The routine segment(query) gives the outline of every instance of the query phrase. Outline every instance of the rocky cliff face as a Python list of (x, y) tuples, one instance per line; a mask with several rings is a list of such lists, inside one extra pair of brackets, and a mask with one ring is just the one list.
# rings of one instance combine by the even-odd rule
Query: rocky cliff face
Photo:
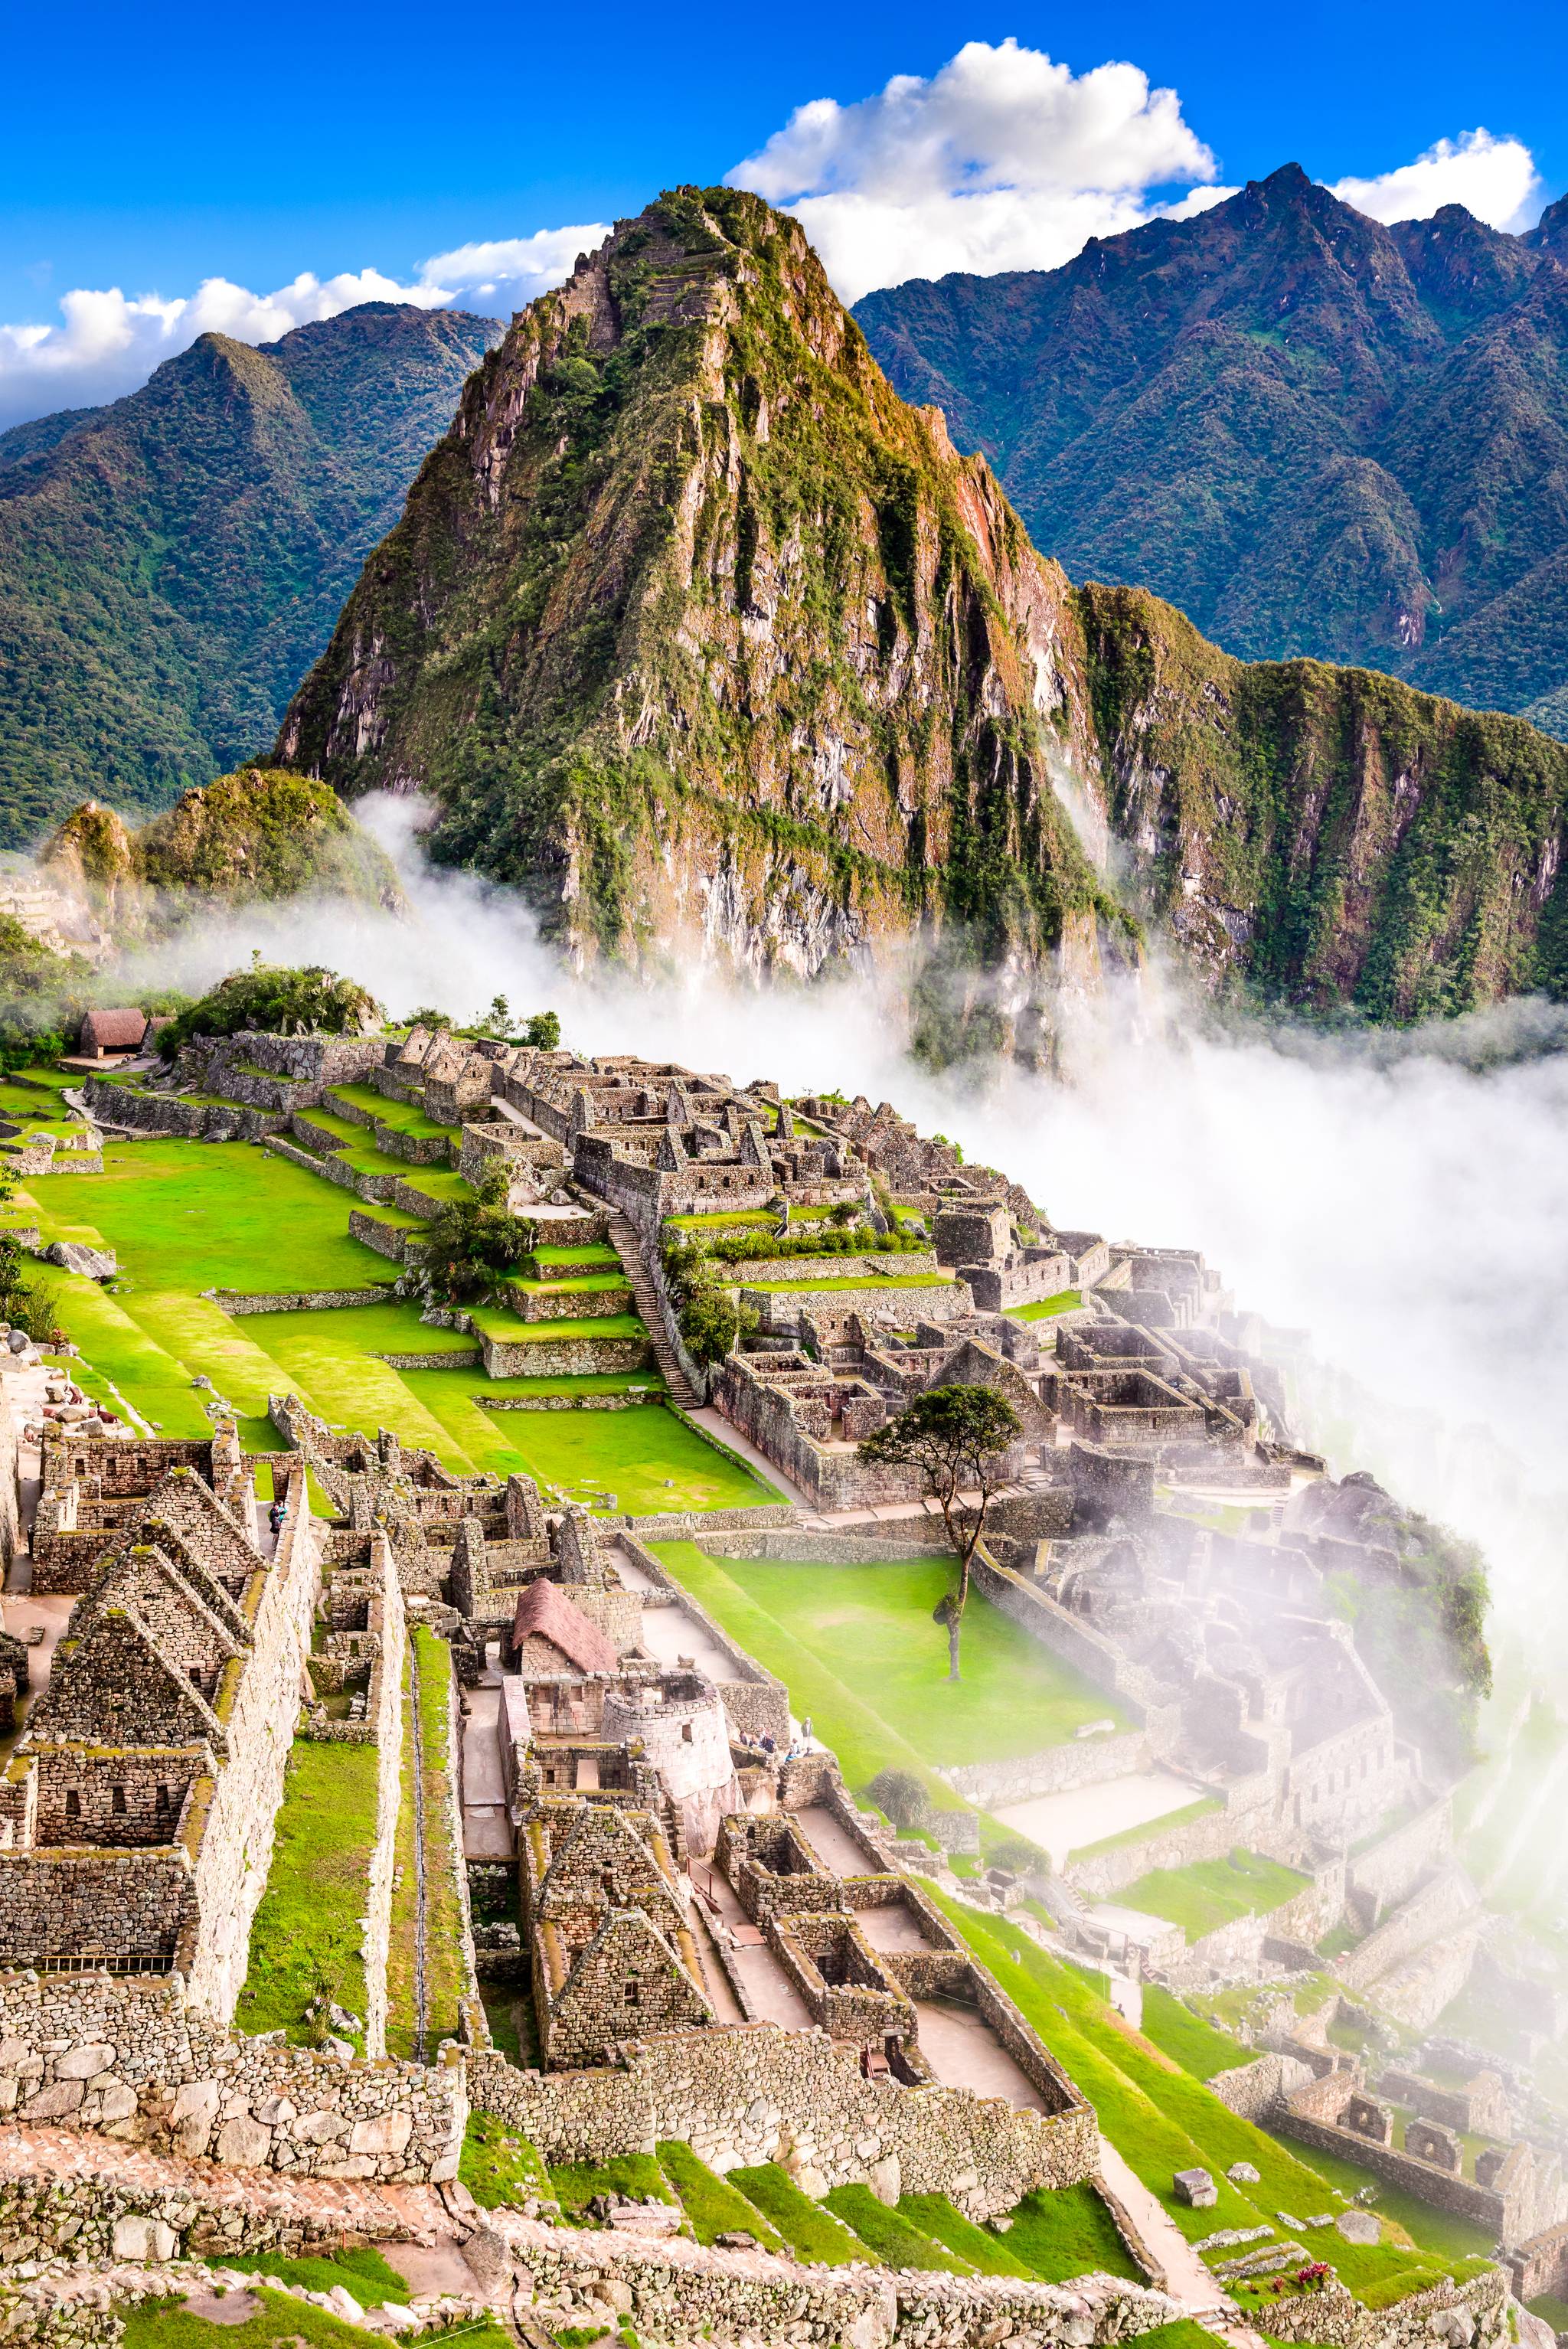
[(1306, 661), (1246, 664), (1221, 652), (1168, 605), (1133, 589), (1089, 587), (1078, 592), (1106, 819), (1122, 846), (1122, 884), (1140, 915), (1171, 936), (1184, 961), (1212, 989), (1320, 1010), (1350, 1005), (1376, 1021), (1450, 1014), (1522, 991), (1568, 996), (1568, 895), (1561, 882), (1568, 806), (1568, 751), (1517, 718), (1466, 711), (1381, 674)]
[[(683, 952), (803, 973), (916, 944), (912, 984), (920, 1035), (939, 1054), (1005, 1036), (1030, 1050), (1052, 984), (1096, 985), (1109, 963), (1134, 957), (1140, 916), (1165, 921), (1205, 980), (1316, 1004), (1354, 999), (1389, 1017), (1556, 978), (1552, 930), (1568, 756), (1516, 720), (1477, 720), (1393, 681), (1302, 662), (1244, 668), (1151, 597), (1073, 587), (1030, 543), (984, 459), (955, 453), (939, 411), (908, 408), (892, 393), (794, 223), (738, 191), (683, 190), (659, 200), (517, 321), (479, 371), (284, 720), (278, 755), (352, 795), (377, 785), (430, 792), (438, 807), (435, 853), (518, 884), (572, 951), (652, 960)], [(1110, 831), (1126, 844), (1114, 861), (1124, 912), (1100, 854)]]

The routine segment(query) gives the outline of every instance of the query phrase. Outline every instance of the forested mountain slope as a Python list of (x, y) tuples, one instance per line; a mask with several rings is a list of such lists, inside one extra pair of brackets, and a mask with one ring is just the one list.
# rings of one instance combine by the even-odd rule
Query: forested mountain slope
[(1094, 240), (1056, 271), (912, 282), (865, 297), (856, 314), (889, 378), (906, 398), (942, 404), (959, 446), (985, 450), (1035, 538), (1076, 577), (1128, 582), (1171, 600), (1230, 650), (1252, 659), (1302, 654), (1385, 668), (1477, 706), (1532, 713), (1568, 734), (1568, 200), (1523, 238), (1491, 230), (1455, 205), (1428, 220), (1384, 226), (1350, 209), (1291, 165), (1190, 221), (1156, 221), (1118, 237)]
[(366, 553), (392, 523), (424, 451), (447, 426), (467, 373), (501, 330), (494, 320), (376, 303), (304, 327), (257, 349), (212, 334), (162, 366), (142, 389), (106, 408), (39, 419), (0, 436), (0, 847), (25, 844), (84, 795), (150, 811), (267, 746), (291, 688), (323, 646)]

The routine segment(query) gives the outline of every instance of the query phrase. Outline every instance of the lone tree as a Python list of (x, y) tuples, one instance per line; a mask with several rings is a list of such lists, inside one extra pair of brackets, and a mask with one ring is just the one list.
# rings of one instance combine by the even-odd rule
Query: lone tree
[[(934, 1388), (916, 1395), (903, 1412), (860, 1442), (859, 1457), (871, 1464), (909, 1465), (920, 1472), (926, 1495), (938, 1502), (951, 1544), (960, 1557), (957, 1591), (944, 1594), (933, 1619), (944, 1625), (948, 1635), (951, 1681), (960, 1680), (960, 1631), (969, 1592), (973, 1557), (983, 1534), (988, 1501), (1003, 1481), (996, 1457), (1023, 1429), (1013, 1404), (994, 1388), (975, 1384), (955, 1384)], [(979, 1507), (958, 1520), (959, 1495), (977, 1492)]]

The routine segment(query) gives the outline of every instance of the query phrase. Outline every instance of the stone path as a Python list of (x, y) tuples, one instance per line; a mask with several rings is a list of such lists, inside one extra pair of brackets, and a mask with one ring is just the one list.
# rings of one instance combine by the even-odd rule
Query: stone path
[(781, 1493), (785, 1498), (804, 1510), (814, 1506), (809, 1495), (714, 1405), (702, 1405), (691, 1410), (689, 1416)]
[(1125, 2207), (1148, 2249), (1165, 2272), (1165, 2290), (1181, 2303), (1187, 2313), (1212, 2325), (1224, 2315), (1235, 2320), (1236, 2330), (1226, 2329), (1230, 2339), (1264, 2345), (1227, 2302), (1214, 2279), (1161, 2204), (1113, 2145), (1102, 2136), (1100, 2139), (1100, 2172), (1112, 2193)]
[(465, 1859), (511, 1859), (514, 1849), (513, 1835), (506, 1803), (498, 1729), (500, 1702), (499, 1681), (492, 1682), (488, 1675), (485, 1681), (465, 1692), (466, 1713), (461, 1716), (463, 1837)]
[(426, 1945), (428, 1895), (425, 1850), (425, 1804), (423, 1726), (421, 1715), (418, 1640), (410, 1637), (407, 1646), (409, 1680), (408, 1699), (412, 1749), (413, 1838), (416, 1876), (416, 1908), (414, 1957), (414, 2054), (417, 2061), (424, 2062), (428, 2016), (426, 1973)]
[(841, 1878), (865, 1873), (868, 1864), (865, 1853), (826, 1806), (811, 1805), (793, 1815), (794, 1822), (826, 1868)]
[(684, 1409), (694, 1409), (702, 1401), (685, 1372), (664, 1330), (657, 1289), (644, 1260), (641, 1241), (627, 1216), (613, 1209), (605, 1218), (608, 1240), (620, 1260), (633, 1292), (637, 1312), (646, 1327), (661, 1374), (672, 1399)]

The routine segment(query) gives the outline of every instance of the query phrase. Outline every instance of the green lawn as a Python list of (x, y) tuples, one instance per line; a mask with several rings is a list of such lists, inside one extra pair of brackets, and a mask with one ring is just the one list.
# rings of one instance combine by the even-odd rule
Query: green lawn
[(535, 1478), (593, 1506), (604, 1493), (614, 1493), (619, 1512), (631, 1514), (756, 1506), (778, 1500), (778, 1492), (762, 1483), (738, 1456), (717, 1449), (664, 1405), (652, 1402), (616, 1412), (479, 1413), (493, 1428), (512, 1462)]
[(863, 1274), (856, 1276), (751, 1281), (741, 1284), (747, 1290), (761, 1294), (819, 1293), (840, 1291), (880, 1291), (926, 1288), (951, 1283), (952, 1275), (939, 1271), (902, 1275)]
[(885, 2206), (868, 2185), (856, 2182), (834, 2188), (825, 2198), (824, 2206), (857, 2234), (875, 2257), (892, 2268), (957, 2273), (974, 2272), (970, 2262), (925, 2229), (907, 2210)]
[(1076, 1309), (1083, 1304), (1082, 1293), (1076, 1289), (1068, 1289), (1044, 1299), (1022, 1306), (1005, 1309), (1009, 1318), (1028, 1321), (1049, 1319), (1067, 1311)]
[(1002, 2241), (1029, 2271), (1046, 2282), (1057, 2282), (1088, 2272), (1099, 2272), (1141, 2281), (1140, 2273), (1123, 2243), (1106, 2203), (1086, 2180), (1068, 2189), (1031, 2192), (1009, 2215), (1012, 2222)]
[(781, 2239), (801, 2260), (829, 2266), (843, 2266), (858, 2261), (877, 2265), (877, 2256), (867, 2244), (823, 2207), (805, 2195), (780, 2166), (771, 2163), (731, 2170), (727, 2181), (758, 2209)]
[(152, 1140), (106, 1146), (102, 1175), (66, 1174), (27, 1178), (26, 1187), (53, 1237), (102, 1236), (137, 1292), (176, 1290), (192, 1294), (215, 1286), (250, 1293), (280, 1289), (358, 1287), (391, 1278), (386, 1261), (348, 1237), (344, 1196), (300, 1167), (250, 1144)]
[(1222, 1808), (1221, 1798), (1210, 1796), (1201, 1798), (1171, 1813), (1130, 1826), (1097, 1840), (1089, 1845), (1071, 1850), (1068, 1855), (1068, 1863), (1092, 1858), (1146, 1841), (1157, 1833), (1190, 1824)]
[[(344, 2322), (308, 2302), (263, 2288), (258, 2292), (259, 2311), (241, 2323), (218, 2325), (189, 2312), (179, 2296), (139, 2302), (120, 2310), (125, 2330), (120, 2349), (368, 2349), (387, 2336)], [(463, 2349), (514, 2349), (513, 2338), (496, 2323), (488, 2321), (462, 2328)]]
[[(940, 1557), (851, 1567), (711, 1558), (684, 1544), (666, 1557), (676, 1575), (758, 1657), (793, 1686), (803, 1651), (813, 1667), (796, 1693), (797, 1711), (810, 1711), (819, 1733), (837, 1750), (852, 1783), (861, 1785), (912, 1746), (925, 1764), (940, 1766), (1016, 1758), (1068, 1740), (1080, 1724), (1112, 1711), (1107, 1697), (976, 1595), (966, 1610), (962, 1642), (963, 1678), (948, 1681), (946, 1633), (932, 1621), (932, 1611), (953, 1581), (953, 1567)], [(846, 1682), (861, 1711), (884, 1726), (881, 1739), (837, 1701), (832, 1683)]]
[(1142, 2033), (1192, 2076), (1206, 2081), (1219, 2073), (1250, 2062), (1254, 2051), (1216, 2029), (1159, 1984), (1149, 1983), (1143, 1990), (1141, 2024)]
[(545, 2165), (532, 2143), (487, 2113), (473, 2109), (469, 2117), (459, 2168), (459, 2180), (483, 2207), (490, 2208), (537, 2199), (552, 2200), (553, 2193)]
[(241, 2030), (254, 2033), (284, 2028), (296, 2042), (305, 2039), (304, 2007), (323, 1990), (365, 2023), (366, 1979), (358, 1944), (377, 1826), (377, 1754), (371, 1745), (320, 1744), (296, 1739), (289, 1759), (266, 1889), (253, 1921), (247, 1972), (235, 2019)]
[(1237, 1847), (1224, 1858), (1191, 1863), (1183, 1868), (1150, 1870), (1117, 1895), (1118, 1904), (1181, 1925), (1190, 1942), (1244, 1915), (1269, 1913), (1310, 1887), (1311, 1878)]
[(458, 1128), (441, 1124), (415, 1105), (377, 1092), (373, 1087), (356, 1084), (343, 1084), (329, 1088), (325, 1098), (329, 1103), (335, 1100), (364, 1110), (387, 1127), (417, 1138), (428, 1138), (439, 1135), (454, 1143), (460, 1139)]
[(913, 2224), (952, 2251), (973, 2271), (981, 2274), (1028, 2278), (1037, 2272), (1011, 2244), (1010, 2235), (1001, 2235), (965, 2217), (944, 2196), (930, 2193), (902, 2195), (896, 2209)]
[(757, 2208), (736, 2189), (707, 2168), (685, 2141), (661, 2141), (656, 2147), (657, 2158), (665, 2177), (684, 2208), (699, 2242), (710, 2245), (718, 2234), (748, 2230), (766, 2250), (782, 2250), (782, 2239)]

